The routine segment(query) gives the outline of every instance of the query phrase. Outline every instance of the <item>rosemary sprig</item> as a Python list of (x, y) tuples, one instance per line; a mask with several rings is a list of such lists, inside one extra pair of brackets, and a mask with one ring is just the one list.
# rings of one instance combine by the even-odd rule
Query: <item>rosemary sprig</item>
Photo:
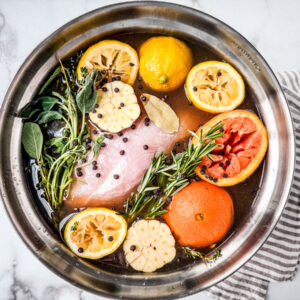
[(139, 187), (136, 193), (132, 194), (130, 198), (126, 201), (125, 214), (127, 218), (128, 222), (132, 222), (139, 214), (146, 218), (150, 218), (156, 216), (166, 213), (168, 211), (161, 209), (172, 196), (189, 184), (189, 180), (194, 174), (194, 169), (201, 161), (204, 156), (207, 155), (219, 145), (214, 140), (223, 136), (222, 132), (219, 130), (225, 125), (220, 122), (212, 127), (204, 136), (201, 129), (199, 136), (194, 132), (188, 131), (200, 141), (195, 147), (193, 143), (191, 143), (186, 147), (184, 151), (175, 155), (172, 152), (172, 158), (170, 162), (167, 160), (167, 156), (165, 153), (161, 153), (157, 158), (154, 155), (150, 168), (146, 171)]
[(201, 252), (194, 249), (189, 246), (184, 246), (186, 247), (182, 247), (182, 249), (185, 255), (188, 257), (195, 259), (199, 258), (208, 261), (214, 261), (220, 257), (222, 256), (221, 251), (222, 250), (218, 248), (212, 256), (207, 256)]

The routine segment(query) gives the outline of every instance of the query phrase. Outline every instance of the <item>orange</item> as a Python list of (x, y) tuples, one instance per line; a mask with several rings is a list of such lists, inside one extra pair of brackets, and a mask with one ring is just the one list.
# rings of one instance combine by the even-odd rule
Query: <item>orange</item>
[(157, 91), (169, 92), (176, 89), (182, 85), (192, 65), (193, 58), (192, 57), (192, 53), (189, 47), (184, 42), (172, 37), (160, 36), (158, 37), (153, 37), (145, 41), (142, 45), (139, 52), (140, 60), (140, 75), (148, 86)]
[[(220, 121), (224, 124), (223, 129), (223, 137), (215, 140), (219, 145), (211, 154), (212, 161), (209, 157), (205, 156), (199, 165), (195, 170), (198, 176), (204, 180), (219, 186), (231, 186), (239, 183), (243, 181), (255, 171), (262, 161), (266, 152), (268, 144), (267, 130), (259, 119), (255, 114), (248, 111), (240, 110), (236, 110), (231, 112), (222, 113), (208, 121), (202, 128), (204, 134), (213, 126)], [(199, 142), (195, 136), (192, 141), (195, 145)], [(197, 134), (201, 133), (199, 128)]]
[(241, 76), (230, 64), (217, 61), (206, 61), (208, 62), (203, 62), (193, 67), (189, 73), (186, 80), (186, 91), (189, 98), (198, 109), (212, 113), (218, 113), (226, 111), (231, 111), (241, 104), (245, 96), (245, 87), (244, 82)]
[(224, 189), (203, 181), (201, 182), (193, 182), (175, 195), (167, 209), (169, 212), (163, 215), (165, 220), (177, 238), (179, 245), (197, 247), (205, 247), (213, 244), (219, 241), (225, 236), (231, 225), (233, 217), (233, 205), (232, 200), (228, 192)]

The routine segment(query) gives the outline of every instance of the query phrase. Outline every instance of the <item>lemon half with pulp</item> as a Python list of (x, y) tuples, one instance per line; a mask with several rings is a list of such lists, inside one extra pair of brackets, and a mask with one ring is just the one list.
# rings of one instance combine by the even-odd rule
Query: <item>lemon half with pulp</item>
[(84, 258), (94, 259), (98, 259), (113, 253), (122, 243), (126, 236), (127, 230), (127, 224), (124, 218), (116, 213), (116, 212), (106, 208), (91, 208), (82, 211), (73, 217), (67, 224), (64, 231), (64, 237), (67, 244), (72, 251), (77, 255)]
[(87, 72), (89, 72), (94, 69), (98, 69), (100, 71), (105, 71), (107, 75), (111, 78), (116, 76), (120, 76), (122, 82), (132, 85), (136, 78), (139, 67), (139, 62), (137, 52), (129, 45), (125, 43), (115, 40), (103, 40), (93, 45), (87, 49), (81, 58), (78, 64), (77, 71), (77, 76), (80, 81), (82, 78), (82, 68), (86, 68)]
[(194, 66), (189, 73), (186, 80), (186, 91), (189, 98), (198, 109), (212, 113), (218, 113), (233, 110), (243, 102), (245, 95), (245, 87), (244, 82), (241, 76), (230, 64), (217, 61), (207, 61)]

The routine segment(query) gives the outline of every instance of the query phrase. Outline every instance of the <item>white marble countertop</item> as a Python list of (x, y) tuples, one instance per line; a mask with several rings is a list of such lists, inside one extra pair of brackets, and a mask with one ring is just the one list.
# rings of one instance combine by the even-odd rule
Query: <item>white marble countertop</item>
[[(255, 45), (268, 62), (274, 71), (292, 70), (293, 69), (300, 70), (300, 1), (296, 0), (256, 0), (248, 1), (230, 0), (224, 1), (212, 0), (208, 1), (198, 0), (172, 1), (168, 1), (183, 4), (203, 11), (217, 17), (237, 30)], [(11, 80), (23, 61), (38, 43), (59, 27), (68, 21), (88, 11), (105, 5), (124, 1), (104, 0), (86, 0), (82, 1), (68, 0), (56, 0), (48, 1), (0, 0), (0, 103), (3, 98)], [(0, 200), (0, 227), (2, 231), (0, 254), (0, 299), (41, 299), (45, 300), (102, 299), (77, 288), (58, 277), (44, 266), (38, 260), (26, 247), (13, 228), (5, 212), (2, 202)], [(268, 296), (269, 300), (286, 299), (299, 299), (300, 289), (300, 276), (299, 272), (293, 282), (277, 283), (271, 283)], [(211, 299), (206, 295), (201, 293), (185, 299), (190, 300), (206, 300)]]

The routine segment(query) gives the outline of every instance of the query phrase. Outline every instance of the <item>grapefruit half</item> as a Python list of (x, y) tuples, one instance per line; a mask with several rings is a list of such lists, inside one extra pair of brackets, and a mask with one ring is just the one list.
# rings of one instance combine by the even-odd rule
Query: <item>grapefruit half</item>
[[(215, 140), (219, 146), (212, 151), (211, 156), (212, 160), (207, 156), (203, 157), (202, 161), (195, 170), (196, 173), (201, 179), (219, 186), (231, 186), (239, 183), (243, 181), (253, 173), (258, 167), (264, 158), (268, 144), (267, 130), (258, 117), (254, 113), (243, 110), (235, 110), (230, 112), (226, 112), (218, 115), (210, 120), (202, 127), (198, 129), (197, 134), (199, 134), (202, 128), (204, 134), (217, 123), (221, 121), (224, 125), (222, 130), (224, 136)], [(195, 136), (191, 141), (195, 146), (198, 142)]]

